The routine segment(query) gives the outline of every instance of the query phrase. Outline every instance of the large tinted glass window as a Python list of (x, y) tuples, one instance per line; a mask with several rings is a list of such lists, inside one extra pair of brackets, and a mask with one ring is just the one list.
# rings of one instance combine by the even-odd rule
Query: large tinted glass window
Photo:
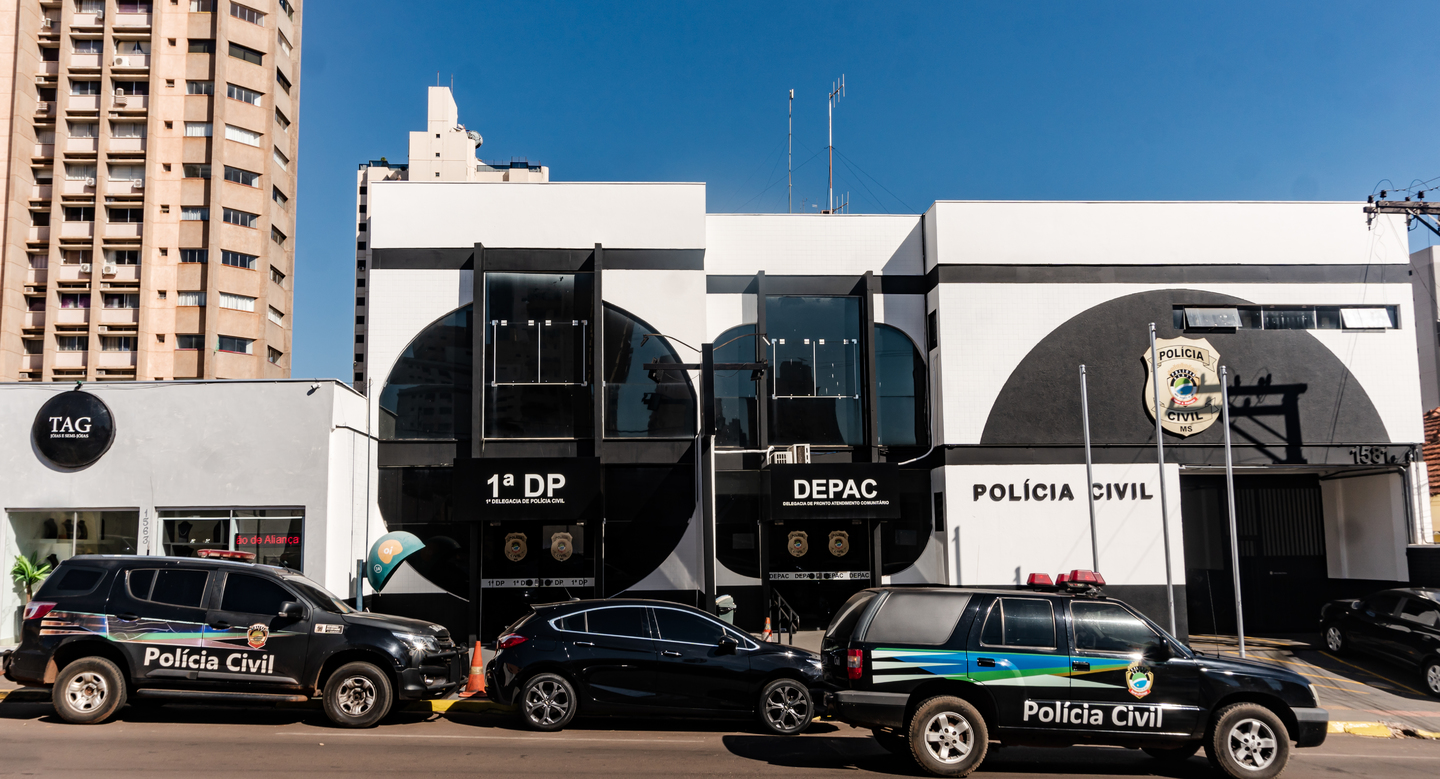
[(982, 642), (989, 645), (1018, 646), (1040, 648), (1052, 648), (1056, 647), (1053, 609), (1049, 601), (1044, 599), (1000, 598), (991, 610), (982, 631)]
[(913, 592), (894, 592), (889, 595), (872, 621), (866, 633), (866, 640), (901, 644), (942, 645), (950, 638), (958, 621), (970, 599), (968, 594), (917, 591)]
[[(715, 371), (717, 446), (752, 448), (759, 446), (758, 435), (757, 383), (752, 377), (752, 371)], [(754, 324), (740, 326), (724, 331), (715, 341), (714, 359), (718, 363), (750, 363), (756, 361)]]
[(877, 392), (877, 412), (880, 444), (888, 446), (928, 446), (927, 398), (926, 365), (919, 351), (907, 335), (894, 326), (875, 324), (875, 339)]
[(172, 605), (197, 608), (201, 605), (208, 577), (208, 572), (196, 570), (158, 570), (149, 600)]
[(472, 374), (473, 365), (472, 330), (473, 306), (466, 306), (447, 315), (427, 328), (409, 344), (396, 361), (380, 394), (379, 434), (382, 439), (467, 439), (471, 437)]
[(660, 640), (713, 646), (717, 644), (726, 633), (723, 627), (698, 615), (672, 609), (657, 608), (652, 610), (657, 622)]
[(231, 573), (227, 576), (220, 610), (235, 612), (271, 615), (277, 615), (283, 602), (296, 600), (287, 590), (269, 579), (247, 574)]
[(1124, 653), (1141, 652), (1146, 646), (1158, 640), (1158, 636), (1140, 619), (1125, 609), (1113, 603), (1072, 601), (1071, 608), (1077, 650)]
[(597, 609), (586, 612), (587, 632), (609, 635), (642, 638), (648, 638), (645, 611), (642, 607), (616, 607)]
[(592, 410), (588, 401), (592, 380), (587, 345), (593, 323), (590, 306), (591, 274), (486, 273), (485, 367), (485, 436), (497, 438), (588, 438)]
[(803, 443), (859, 446), (865, 442), (862, 421), (862, 385), (860, 333), (860, 300), (854, 297), (769, 296), (766, 301), (766, 333), (771, 342), (772, 439), (775, 444)]
[[(647, 324), (624, 311), (606, 304), (604, 308), (605, 388), (605, 436), (610, 437), (662, 437), (681, 438), (694, 436), (696, 422), (695, 397), (687, 371), (662, 369), (663, 363), (684, 363), (668, 339), (646, 335), (657, 332)], [(692, 362), (698, 362), (698, 355), (692, 355)]]
[(47, 588), (46, 595), (77, 595), (87, 593), (93, 590), (105, 573), (100, 570), (84, 568), (68, 568), (58, 579), (53, 589)]
[(845, 642), (849, 640), (854, 629), (866, 607), (876, 596), (875, 592), (863, 591), (851, 597), (843, 606), (826, 631), (824, 638), (828, 641)]
[(1399, 596), (1394, 594), (1382, 594), (1384, 593), (1370, 596), (1364, 600), (1364, 608), (1378, 616), (1391, 616), (1394, 612), (1400, 600)]

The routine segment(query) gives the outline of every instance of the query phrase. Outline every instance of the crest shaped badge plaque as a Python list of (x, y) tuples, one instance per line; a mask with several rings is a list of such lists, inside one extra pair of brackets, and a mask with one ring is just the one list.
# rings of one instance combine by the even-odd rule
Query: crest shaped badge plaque
[(1179, 436), (1190, 436), (1208, 429), (1220, 416), (1221, 390), (1218, 377), (1218, 354), (1207, 339), (1174, 338), (1156, 340), (1157, 371), (1151, 369), (1151, 350), (1147, 347), (1143, 356), (1146, 369), (1144, 401), (1152, 420), (1156, 416), (1154, 384), (1157, 372), (1161, 383), (1159, 394), (1161, 427)]

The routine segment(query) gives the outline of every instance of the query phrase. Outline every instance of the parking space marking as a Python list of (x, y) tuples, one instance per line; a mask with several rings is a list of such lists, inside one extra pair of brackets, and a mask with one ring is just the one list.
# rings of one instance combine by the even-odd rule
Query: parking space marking
[(1424, 695), (1420, 691), (1359, 666), (1349, 663), (1323, 651), (1319, 653), (1333, 660), (1366, 673), (1411, 692), (1420, 695)]
[(274, 734), (281, 736), (300, 736), (316, 738), (349, 737), (476, 740), (532, 741), (557, 743), (564, 742), (647, 743), (706, 743), (706, 739), (648, 739), (561, 737), (494, 735), (428, 734), (389, 733), (336, 733), (332, 731), (316, 731), (315, 733), (303, 732), (282, 732)]

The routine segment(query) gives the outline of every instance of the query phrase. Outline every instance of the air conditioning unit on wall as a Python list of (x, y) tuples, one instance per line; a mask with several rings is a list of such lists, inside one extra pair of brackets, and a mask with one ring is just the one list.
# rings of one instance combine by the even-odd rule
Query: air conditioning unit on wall
[(104, 264), (102, 267), (102, 275), (113, 276), (117, 274), (117, 266), (113, 264)]
[(112, 62), (113, 66), (123, 67), (127, 67), (129, 63), (127, 58), (122, 56), (115, 56)]
[(79, 267), (81, 273), (92, 273), (92, 263), (81, 263)]

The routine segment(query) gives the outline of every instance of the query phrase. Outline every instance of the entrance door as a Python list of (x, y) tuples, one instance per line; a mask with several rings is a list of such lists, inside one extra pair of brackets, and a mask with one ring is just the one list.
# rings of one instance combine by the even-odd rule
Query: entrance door
[(494, 638), (500, 630), (528, 612), (529, 604), (595, 597), (594, 533), (588, 532), (591, 523), (562, 524), (531, 520), (489, 521), (482, 526), (481, 549), (481, 635), (484, 640)]
[(791, 520), (771, 524), (769, 532), (769, 577), (772, 589), (800, 614), (802, 629), (825, 628), (833, 615), (855, 592), (874, 585), (871, 580), (872, 552), (871, 536), (872, 520), (840, 519)]

